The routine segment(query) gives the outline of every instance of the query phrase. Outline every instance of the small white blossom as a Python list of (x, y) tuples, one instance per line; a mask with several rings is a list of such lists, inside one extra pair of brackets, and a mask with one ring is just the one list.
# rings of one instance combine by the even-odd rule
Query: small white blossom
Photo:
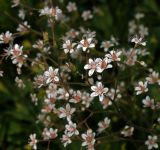
[(108, 92), (108, 88), (104, 88), (104, 87), (101, 82), (96, 82), (98, 83), (94, 86), (91, 86), (91, 90), (94, 92), (91, 93), (91, 97), (94, 97), (99, 96), (99, 100), (102, 101), (103, 101), (104, 97), (104, 94)]
[(58, 129), (53, 130), (53, 128), (47, 129), (48, 128), (44, 128), (42, 135), (44, 140), (47, 140), (52, 139), (52, 140), (56, 138), (57, 137), (57, 133)]
[(150, 76), (145, 79), (148, 81), (148, 84), (155, 84), (157, 82), (160, 86), (160, 82), (159, 73), (154, 71), (150, 73), (152, 74), (148, 75)]
[(104, 132), (103, 131), (107, 128), (108, 128), (110, 123), (110, 119), (107, 117), (105, 118), (104, 119), (104, 120), (99, 122), (98, 125), (99, 127), (97, 131), (98, 131), (98, 133)]
[(61, 107), (59, 108), (57, 112), (60, 119), (61, 118), (67, 118), (68, 121), (72, 120), (71, 119), (71, 115), (75, 112), (76, 109), (75, 108), (71, 108), (70, 104), (69, 103), (65, 105), (67, 106), (65, 108)]
[(68, 39), (67, 42), (66, 40), (64, 44), (63, 42), (63, 48), (65, 53), (73, 53), (75, 51), (74, 48), (76, 44), (77, 43), (71, 43), (70, 39), (69, 41)]
[(134, 127), (131, 127), (129, 126), (127, 124), (121, 132), (122, 135), (124, 135), (124, 137), (129, 137), (133, 135)]
[(114, 46), (114, 44), (110, 41), (104, 41), (102, 42), (100, 47), (105, 49), (104, 50), (106, 53), (110, 47)]
[(154, 136), (149, 135), (148, 138), (148, 139), (149, 140), (145, 141), (145, 145), (147, 145), (149, 150), (155, 148), (157, 149), (158, 147), (157, 140), (158, 140), (157, 136), (154, 135)]
[(20, 0), (12, 0), (12, 4), (11, 7), (15, 7), (19, 5), (20, 4)]
[(93, 42), (92, 44), (93, 38), (85, 38), (87, 39), (82, 39), (78, 45), (77, 47), (78, 49), (82, 48), (83, 50), (84, 51), (85, 51), (90, 48), (94, 48), (95, 46), (95, 45)]
[(82, 17), (84, 21), (86, 21), (93, 18), (93, 16), (90, 10), (86, 10), (85, 12), (84, 10), (81, 16)]
[(7, 32), (0, 34), (0, 45), (2, 43), (7, 44), (11, 41), (13, 37), (12, 38), (12, 33), (8, 32), (10, 31), (5, 31)]
[(47, 84), (51, 82), (58, 82), (59, 80), (58, 73), (59, 69), (58, 68), (54, 70), (53, 69), (52, 67), (49, 67), (48, 71), (46, 71), (45, 70), (44, 75), (46, 78), (46, 82)]
[(68, 12), (72, 12), (77, 10), (77, 8), (76, 3), (72, 2), (69, 2), (66, 7), (68, 11)]
[(29, 145), (32, 146), (34, 150), (38, 149), (37, 148), (37, 142), (38, 142), (36, 138), (36, 134), (32, 134), (28, 137), (30, 138), (29, 141)]
[(19, 18), (21, 18), (23, 21), (25, 18), (25, 11), (22, 9), (20, 9), (18, 14)]
[(93, 61), (94, 60), (90, 58), (89, 61), (89, 63), (84, 66), (85, 71), (86, 70), (89, 70), (88, 74), (89, 76), (93, 75), (94, 71), (96, 71), (99, 63), (101, 60), (102, 59), (97, 58)]
[(144, 103), (143, 107), (151, 107), (149, 108), (154, 109), (155, 108), (154, 99), (150, 99), (149, 95), (148, 97), (147, 95), (146, 98), (142, 100), (143, 105)]
[(79, 135), (79, 131), (76, 129), (77, 127), (76, 123), (74, 123), (70, 121), (69, 120), (69, 124), (65, 125), (66, 131), (68, 136), (69, 135), (70, 136), (75, 135)]
[(117, 52), (113, 50), (109, 52), (110, 53), (105, 55), (105, 57), (109, 57), (107, 58), (113, 61), (120, 61), (122, 59), (120, 57), (122, 52), (121, 51)]
[(17, 31), (22, 32), (28, 32), (28, 31), (31, 26), (27, 24), (29, 23), (26, 21), (22, 22), (24, 23), (18, 25)]
[(140, 94), (148, 91), (147, 84), (147, 82), (143, 82), (141, 81), (137, 83), (139, 84), (135, 87), (136, 95), (139, 95)]
[(106, 56), (104, 59), (100, 59), (99, 57), (99, 63), (97, 67), (97, 72), (101, 73), (106, 69), (112, 68), (112, 64), (109, 63), (111, 63), (111, 59), (108, 59)]
[(95, 137), (95, 133), (91, 131), (93, 130), (89, 129), (88, 129), (86, 133), (87, 134), (83, 134), (81, 135), (83, 140), (85, 141), (82, 143), (82, 146), (87, 146), (88, 150), (94, 150), (94, 146), (95, 142), (96, 141), (94, 137)]
[(136, 43), (134, 44), (139, 45), (146, 46), (146, 42), (144, 42), (142, 37), (138, 37), (137, 35), (131, 39), (131, 42)]
[(61, 140), (61, 141), (63, 144), (65, 148), (68, 144), (72, 143), (72, 142), (69, 135), (67, 134), (63, 134)]

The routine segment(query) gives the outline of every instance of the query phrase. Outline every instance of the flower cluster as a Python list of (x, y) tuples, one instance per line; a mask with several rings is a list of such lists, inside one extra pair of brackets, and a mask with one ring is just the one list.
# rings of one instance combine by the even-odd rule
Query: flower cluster
[[(130, 47), (121, 45), (121, 41), (112, 36), (107, 39), (98, 39), (97, 32), (83, 27), (75, 28), (64, 28), (62, 26), (68, 27), (70, 21), (74, 21), (83, 18), (84, 23), (95, 17), (91, 10), (85, 10), (79, 14), (78, 5), (74, 2), (68, 2), (62, 14), (63, 6), (54, 6), (51, 1), (45, 3), (43, 8), (34, 9), (39, 18), (45, 19), (46, 26), (42, 27), (43, 33), (37, 29), (33, 29), (25, 19), (28, 12), (21, 8), (21, 2), (18, 0), (12, 0), (12, 7), (20, 7), (18, 16), (21, 20), (15, 33), (7, 31), (0, 34), (0, 43), (5, 46), (2, 56), (2, 62), (9, 57), (17, 70), (17, 74), (14, 81), (21, 91), (26, 89), (31, 100), (39, 112), (36, 122), (41, 128), (41, 132), (30, 134), (29, 139), (29, 145), (34, 149), (40, 149), (41, 142), (47, 143), (49, 150), (50, 142), (56, 141), (60, 142), (65, 147), (77, 141), (88, 150), (94, 150), (102, 143), (106, 143), (110, 140), (121, 140), (124, 142), (130, 141), (134, 142), (143, 140), (144, 145), (149, 149), (158, 148), (159, 132), (159, 125), (160, 120), (159, 113), (160, 106), (159, 97), (155, 93), (159, 93), (160, 80), (159, 73), (156, 69), (148, 68), (150, 65), (146, 58), (151, 55), (147, 50), (147, 43), (144, 39), (144, 36), (148, 35), (148, 29), (141, 24), (137, 23), (146, 16), (140, 13), (136, 14), (131, 22), (129, 22), (129, 36), (132, 36), (129, 42), (132, 43)], [(16, 40), (17, 37), (22, 36), (25, 38), (30, 35), (31, 40), (29, 46), (23, 45), (23, 38), (20, 46)], [(5, 72), (1, 69), (0, 75), (3, 79)], [(150, 112), (152, 117), (147, 117)], [(120, 123), (120, 127), (114, 128)], [(76, 19), (71, 18), (72, 14)], [(138, 136), (134, 136), (137, 132)], [(136, 32), (138, 34), (133, 36)], [(61, 28), (63, 33), (60, 32)]]

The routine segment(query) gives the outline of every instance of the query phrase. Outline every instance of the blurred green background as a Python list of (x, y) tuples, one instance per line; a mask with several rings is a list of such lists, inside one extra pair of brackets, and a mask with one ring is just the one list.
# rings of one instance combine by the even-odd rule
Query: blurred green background
[[(82, 25), (87, 28), (97, 31), (97, 38), (101, 41), (104, 39), (109, 39), (112, 34), (119, 39), (120, 44), (126, 46), (128, 43), (128, 22), (133, 19), (135, 14), (138, 12), (144, 13), (143, 24), (149, 28), (149, 35), (147, 38), (147, 45), (148, 49), (151, 54), (152, 58), (152, 63), (149, 65), (160, 71), (160, 1), (158, 0), (94, 0), (77, 0), (73, 1), (76, 2), (79, 10), (91, 9), (91, 10), (95, 7), (99, 9), (98, 15), (94, 15), (94, 19), (84, 24), (80, 18), (76, 23), (71, 24), (73, 28), (77, 28)], [(4, 62), (0, 65), (0, 69), (4, 70), (4, 77), (0, 79), (0, 150), (15, 150), (30, 149), (27, 145), (28, 141), (28, 137), (30, 133), (37, 132), (41, 131), (37, 125), (36, 125), (35, 121), (37, 117), (36, 114), (38, 110), (31, 102), (29, 94), (33, 90), (30, 84), (26, 79), (27, 88), (21, 93), (21, 89), (16, 86), (14, 82), (14, 79), (16, 75), (16, 70), (14, 65), (9, 61), (2, 61)], [(0, 0), (0, 33), (4, 32), (8, 30), (12, 32), (12, 33), (16, 32), (17, 22), (12, 19), (6, 15), (5, 16), (6, 12), (17, 19), (18, 8), (11, 8), (11, 0)], [(120, 150), (131, 149), (133, 147), (127, 148), (125, 144), (116, 142), (112, 147), (108, 143), (104, 148), (99, 147), (100, 149), (105, 150)], [(41, 8), (43, 1), (41, 0), (22, 0), (23, 3), (25, 3), (32, 8)], [(37, 22), (34, 22), (34, 11), (32, 16), (27, 15), (27, 19), (33, 28), (37, 28)], [(16, 39), (19, 44), (25, 39), (24, 44), (28, 45), (33, 44), (28, 41), (32, 38), (30, 37), (21, 37)], [(61, 2), (57, 0), (54, 0), (54, 4), (59, 4), (62, 8), (70, 1), (65, 0)], [(75, 143), (65, 149), (72, 150), (79, 150), (78, 145), (80, 143)], [(57, 143), (52, 143), (51, 148), (53, 145), (53, 149), (60, 150), (63, 148), (59, 147)], [(0, 54), (2, 52), (5, 47), (6, 46), (0, 45)], [(45, 143), (43, 147), (46, 147)], [(135, 150), (135, 146), (133, 149)]]

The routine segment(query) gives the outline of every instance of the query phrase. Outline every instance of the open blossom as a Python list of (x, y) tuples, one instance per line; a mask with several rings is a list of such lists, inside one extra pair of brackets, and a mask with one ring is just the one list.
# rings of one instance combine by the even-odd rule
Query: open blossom
[(76, 109), (75, 108), (71, 108), (70, 104), (69, 103), (65, 105), (67, 106), (65, 108), (61, 107), (57, 110), (57, 111), (59, 118), (67, 118), (68, 122), (69, 121), (71, 120), (71, 116), (75, 111)]
[(34, 80), (34, 85), (38, 87), (38, 88), (42, 87), (45, 83), (45, 77), (43, 75), (39, 75), (35, 77)]
[(157, 82), (160, 86), (160, 82), (159, 73), (154, 71), (149, 75), (150, 76), (145, 79), (148, 81), (148, 84), (153, 84)]
[(82, 15), (81, 15), (84, 21), (86, 21), (93, 18), (93, 16), (90, 10), (85, 10), (87, 11), (83, 11)]
[(53, 130), (53, 128), (47, 129), (48, 128), (44, 128), (44, 130), (42, 134), (44, 140), (55, 139), (57, 137), (57, 133), (58, 129)]
[(74, 52), (74, 48), (76, 44), (77, 43), (71, 43), (70, 39), (69, 41), (68, 39), (67, 42), (66, 40), (64, 44), (63, 42), (63, 48), (65, 53), (73, 53)]
[(35, 103), (35, 105), (37, 105), (38, 99), (36, 94), (32, 94), (31, 92), (30, 96), (33, 103)]
[(68, 101), (72, 103), (77, 103), (81, 101), (82, 97), (82, 93), (78, 90), (79, 91), (73, 91), (72, 96), (72, 98)]
[(12, 39), (12, 33), (8, 32), (10, 31), (5, 31), (7, 32), (0, 34), (0, 45), (1, 43), (8, 44)]
[(103, 109), (105, 109), (109, 106), (112, 105), (112, 101), (107, 97), (105, 97), (101, 103), (103, 105)]
[(99, 57), (99, 63), (97, 67), (97, 72), (101, 73), (106, 69), (112, 68), (112, 64), (110, 64), (111, 62), (111, 60), (106, 57), (104, 59), (100, 59)]
[(11, 7), (15, 7), (19, 5), (20, 4), (20, 0), (12, 0), (12, 4)]
[(131, 127), (129, 126), (127, 124), (121, 132), (122, 135), (124, 135), (124, 137), (129, 137), (133, 135), (134, 127)]
[(96, 140), (95, 139), (95, 133), (91, 131), (93, 130), (89, 129), (88, 129), (86, 133), (87, 134), (83, 134), (81, 135), (83, 140), (85, 141), (82, 143), (82, 146), (87, 146), (87, 149), (90, 150), (94, 150), (94, 145)]
[(139, 45), (146, 46), (146, 42), (144, 42), (142, 37), (138, 37), (137, 35), (131, 39), (131, 42), (136, 43), (134, 44)]
[(39, 14), (40, 12), (40, 16), (45, 15), (49, 16), (50, 17), (55, 17), (55, 18), (57, 21), (62, 13), (62, 11), (63, 10), (59, 9), (59, 7), (52, 8), (54, 7), (50, 8), (47, 6), (46, 6), (42, 9), (40, 9)]
[(143, 107), (151, 107), (149, 108), (154, 109), (155, 108), (154, 99), (150, 99), (149, 95), (148, 97), (147, 95), (146, 98), (142, 100), (143, 105), (144, 103)]
[(76, 3), (72, 2), (69, 2), (66, 7), (68, 11), (68, 12), (72, 12), (77, 10)]
[(97, 133), (100, 133), (105, 130), (105, 129), (109, 127), (110, 121), (110, 120), (107, 116), (104, 120), (99, 122), (98, 125), (99, 127), (97, 131), (99, 132)]
[(100, 47), (105, 49), (104, 50), (106, 53), (110, 47), (114, 46), (114, 44), (110, 41), (104, 41), (102, 42)]
[(61, 141), (63, 144), (65, 148), (68, 144), (72, 143), (72, 142), (69, 135), (66, 133), (62, 135)]
[(154, 136), (149, 135), (148, 138), (148, 139), (149, 140), (145, 141), (145, 145), (147, 145), (149, 150), (155, 148), (157, 149), (158, 147), (157, 140), (158, 140), (157, 136), (154, 135)]
[(4, 73), (1, 69), (0, 71), (0, 77), (3, 77), (3, 73)]
[(44, 45), (44, 44), (43, 40), (40, 40), (40, 39), (36, 41), (34, 45), (33, 43), (33, 48), (42, 49), (43, 49)]
[(23, 46), (18, 46), (20, 45), (16, 44), (14, 46), (10, 51), (12, 62), (13, 64), (17, 64), (18, 67), (21, 68), (23, 64), (27, 57), (27, 55), (23, 55), (23, 50), (22, 52)]
[(94, 92), (91, 93), (91, 97), (94, 97), (99, 96), (99, 100), (102, 101), (103, 101), (104, 97), (104, 94), (108, 92), (108, 88), (104, 88), (104, 87), (101, 82), (96, 82), (98, 83), (94, 86), (91, 86), (91, 90)]
[(22, 32), (28, 32), (28, 31), (31, 26), (27, 24), (29, 23), (26, 21), (22, 22), (24, 23), (18, 25), (17, 31)]
[(76, 129), (77, 127), (76, 123), (74, 123), (70, 121), (69, 120), (69, 124), (65, 125), (66, 131), (69, 136), (75, 135), (79, 135), (79, 131)]
[(148, 91), (147, 84), (147, 82), (143, 82), (141, 81), (137, 83), (139, 84), (135, 87), (136, 95), (139, 95), (140, 94)]
[(29, 141), (29, 145), (32, 146), (34, 150), (38, 149), (37, 148), (37, 142), (38, 142), (36, 138), (36, 134), (32, 134), (28, 137), (30, 138)]
[(110, 60), (115, 61), (120, 61), (122, 59), (120, 57), (122, 52), (120, 51), (117, 52), (113, 50), (108, 53), (110, 54), (106, 54), (105, 57), (108, 57)]
[(22, 9), (20, 9), (18, 14), (19, 18), (21, 18), (23, 21), (25, 18), (25, 11)]
[(25, 88), (25, 85), (22, 79), (19, 79), (19, 77), (16, 77), (15, 80), (16, 83), (19, 88)]
[(90, 58), (89, 61), (89, 63), (84, 66), (85, 71), (86, 70), (89, 70), (88, 75), (90, 76), (96, 71), (100, 61), (102, 60), (98, 58), (97, 58), (94, 60)]
[(58, 82), (59, 80), (58, 73), (59, 69), (58, 68), (54, 70), (53, 69), (52, 67), (49, 67), (48, 71), (46, 71), (45, 70), (44, 75), (46, 78), (46, 82), (47, 84), (51, 82)]
[(80, 49), (81, 47), (83, 51), (85, 51), (90, 48), (94, 48), (95, 46), (95, 45), (93, 42), (92, 44), (93, 38), (85, 38), (87, 39), (82, 39), (78, 45), (77, 48)]

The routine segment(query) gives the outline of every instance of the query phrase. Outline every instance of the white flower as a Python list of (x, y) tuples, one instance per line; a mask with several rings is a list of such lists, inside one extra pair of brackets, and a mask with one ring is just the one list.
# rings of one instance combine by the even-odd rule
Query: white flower
[(8, 44), (12, 39), (12, 33), (8, 32), (10, 31), (5, 31), (7, 32), (0, 34), (0, 45), (1, 43)]
[(146, 42), (144, 42), (142, 37), (138, 37), (137, 35), (131, 39), (131, 42), (136, 43), (134, 44), (139, 45), (146, 46)]
[(122, 135), (123, 133), (124, 137), (128, 137), (133, 135), (134, 127), (131, 127), (129, 126), (127, 124), (121, 132)]
[(82, 48), (83, 50), (84, 51), (85, 51), (89, 48), (94, 48), (95, 46), (94, 42), (93, 44), (92, 41), (94, 39), (90, 38), (86, 38), (88, 39), (82, 39), (78, 45), (77, 47), (78, 49)]
[(104, 87), (101, 82), (97, 82), (96, 86), (91, 86), (91, 90), (95, 92), (91, 93), (91, 97), (94, 97), (99, 96), (99, 100), (102, 101), (103, 101), (104, 97), (104, 94), (108, 92), (108, 88), (104, 88)]
[(158, 141), (157, 136), (154, 135), (154, 136), (149, 135), (148, 138), (148, 139), (149, 140), (145, 141), (145, 145), (147, 145), (149, 150), (155, 148), (157, 149), (158, 148), (157, 139)]
[(68, 101), (72, 103), (77, 103), (81, 101), (82, 97), (82, 93), (78, 90), (79, 91), (73, 91), (72, 98)]
[(141, 80), (140, 83), (139, 81), (137, 87), (135, 87), (136, 95), (139, 95), (140, 94), (148, 91), (147, 84), (147, 82), (144, 82), (144, 84)]
[(85, 12), (84, 10), (81, 16), (82, 17), (84, 21), (86, 21), (93, 18), (93, 15), (92, 15), (90, 10), (86, 10)]
[(63, 134), (61, 140), (62, 144), (63, 142), (64, 147), (65, 147), (72, 142), (69, 135), (67, 134)]
[(104, 50), (106, 53), (110, 47), (114, 46), (114, 44), (110, 41), (104, 41), (102, 42), (100, 47), (105, 49)]
[(53, 128), (47, 129), (48, 128), (44, 128), (43, 133), (42, 132), (43, 138), (44, 140), (55, 139), (57, 137), (57, 133), (58, 129), (53, 130)]
[(122, 52), (121, 51), (117, 52), (113, 50), (109, 52), (111, 54), (106, 54), (105, 57), (107, 57), (107, 58), (112, 60), (113, 61), (120, 61), (122, 59), (120, 58), (119, 58)]
[(138, 20), (144, 17), (144, 14), (142, 13), (137, 13), (136, 15), (135, 13), (135, 18)]
[(0, 70), (0, 77), (4, 77), (3, 76), (4, 71)]
[(31, 92), (30, 96), (33, 103), (35, 103), (35, 105), (37, 105), (38, 99), (36, 94), (32, 94)]
[(70, 104), (69, 103), (65, 105), (67, 106), (65, 108), (61, 107), (59, 108), (57, 112), (60, 119), (61, 118), (67, 118), (68, 121), (72, 120), (71, 119), (71, 115), (75, 112), (76, 109), (75, 108), (71, 108)]
[(152, 72), (150, 73), (152, 74), (148, 75), (150, 76), (145, 79), (147, 80), (149, 84), (153, 84), (157, 82), (159, 85), (160, 83), (159, 73), (154, 71)]
[(66, 7), (68, 11), (68, 12), (72, 12), (77, 10), (76, 3), (72, 2), (69, 2)]
[(46, 6), (42, 9), (40, 9), (39, 14), (40, 12), (40, 16), (45, 15), (49, 16), (50, 17), (55, 17), (55, 20), (58, 20), (62, 13), (62, 10), (60, 9), (58, 8), (60, 7), (50, 8), (47, 6)]
[(20, 4), (20, 0), (12, 0), (13, 5), (12, 3), (11, 7), (15, 7), (19, 5)]
[(34, 43), (32, 47), (34, 48), (41, 49), (44, 47), (44, 44), (43, 40), (37, 40), (35, 44)]
[(37, 148), (37, 142), (38, 142), (36, 138), (36, 134), (32, 134), (29, 136), (30, 140), (29, 138), (30, 142), (29, 140), (29, 145), (33, 147), (34, 150), (38, 149)]
[(22, 79), (20, 79), (17, 77), (16, 76), (15, 81), (16, 83), (19, 88), (25, 88), (25, 85)]
[(97, 70), (97, 67), (99, 63), (101, 60), (102, 59), (96, 58), (94, 62), (93, 59), (90, 58), (89, 61), (89, 63), (84, 66), (84, 69), (87, 70), (89, 69), (88, 75), (91, 76), (94, 72), (95, 71)]
[(69, 120), (69, 124), (65, 125), (66, 131), (68, 136), (69, 135), (70, 136), (75, 135), (79, 135), (79, 131), (76, 129), (77, 127), (76, 123), (74, 123), (70, 121)]
[(27, 32), (28, 30), (31, 26), (27, 24), (29, 23), (26, 21), (22, 22), (24, 23), (18, 25), (17, 31), (22, 32)]
[(72, 53), (74, 52), (74, 47), (76, 44), (77, 43), (72, 43), (70, 42), (72, 41), (68, 40), (67, 41), (66, 40), (64, 44), (63, 42), (63, 48), (65, 53), (69, 53), (67, 52)]
[(105, 130), (105, 129), (109, 127), (110, 121), (111, 120), (107, 117), (105, 118), (104, 119), (104, 120), (99, 122), (98, 125), (99, 127), (97, 131), (100, 133)]
[(81, 135), (83, 140), (85, 141), (82, 143), (82, 146), (87, 146), (88, 148), (88, 150), (94, 150), (94, 146), (95, 142), (96, 141), (94, 137), (95, 137), (95, 133), (91, 131), (93, 130), (89, 129), (88, 129), (86, 134), (83, 134)]
[(46, 78), (46, 82), (47, 84), (51, 82), (58, 82), (59, 80), (58, 73), (59, 69), (58, 68), (54, 70), (53, 69), (52, 67), (49, 67), (48, 71), (46, 71), (45, 70), (44, 75)]
[(112, 65), (110, 64), (111, 62), (111, 60), (106, 57), (107, 58), (101, 59), (99, 57), (99, 63), (97, 67), (97, 72), (101, 73), (106, 69), (112, 68)]
[(107, 97), (105, 97), (101, 103), (103, 105), (103, 109), (105, 109), (109, 106), (112, 105), (112, 101)]
[(25, 18), (25, 11), (22, 9), (20, 9), (18, 14), (19, 18), (21, 18), (23, 21)]
[(150, 107), (152, 109), (156, 108), (155, 107), (154, 103), (154, 99), (150, 99), (149, 95), (148, 97), (147, 95), (146, 98), (142, 100), (143, 105), (144, 103), (143, 107)]

